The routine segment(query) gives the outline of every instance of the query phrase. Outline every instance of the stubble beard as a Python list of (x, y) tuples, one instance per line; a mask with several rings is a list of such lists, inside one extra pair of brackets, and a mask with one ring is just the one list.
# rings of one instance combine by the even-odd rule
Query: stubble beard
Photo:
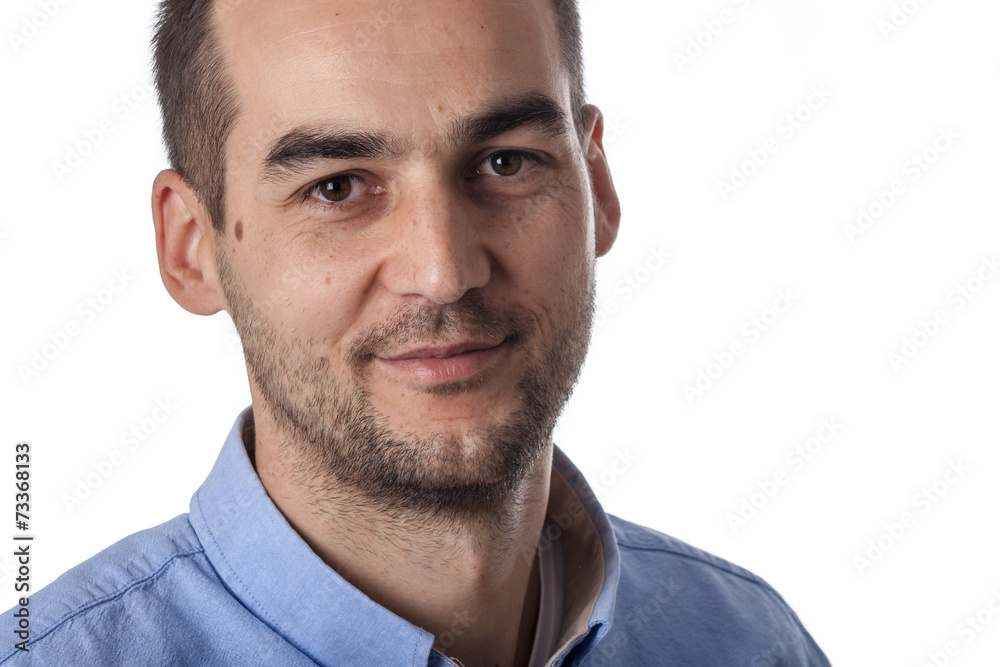
[[(562, 326), (540, 345), (531, 345), (539, 335), (530, 316), (517, 309), (497, 309), (487, 304), (477, 289), (451, 305), (402, 307), (386, 320), (365, 330), (353, 339), (346, 354), (348, 380), (338, 378), (327, 357), (298, 338), (282, 337), (261, 309), (254, 304), (220, 251), (218, 267), (234, 324), (241, 337), (246, 363), (282, 439), (281, 445), (291, 448), (298, 482), (330, 500), (351, 500), (398, 518), (427, 517), (471, 523), (490, 517), (494, 523), (510, 510), (510, 502), (518, 503), (525, 478), (546, 450), (556, 421), (573, 390), (587, 352), (595, 309), (595, 279), (592, 267), (585, 272), (575, 298), (567, 300)], [(494, 424), (473, 429), (462, 436), (440, 433), (399, 433), (374, 405), (365, 386), (377, 354), (432, 340), (452, 340), (468, 338), (503, 339), (526, 359), (524, 370), (516, 385), (519, 407)], [(473, 390), (482, 379), (436, 386), (427, 393), (454, 394)]]

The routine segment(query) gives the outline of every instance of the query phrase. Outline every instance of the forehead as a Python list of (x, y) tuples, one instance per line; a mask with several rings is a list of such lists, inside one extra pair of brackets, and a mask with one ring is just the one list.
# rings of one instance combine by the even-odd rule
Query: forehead
[(489, 101), (525, 92), (545, 92), (568, 107), (568, 79), (560, 63), (559, 39), (551, 0), (381, 0), (366, 2), (335, 0), (216, 0), (217, 23), (222, 45), (244, 111), (240, 124), (255, 127), (331, 122), (419, 134), (442, 129), (451, 119), (468, 114)]

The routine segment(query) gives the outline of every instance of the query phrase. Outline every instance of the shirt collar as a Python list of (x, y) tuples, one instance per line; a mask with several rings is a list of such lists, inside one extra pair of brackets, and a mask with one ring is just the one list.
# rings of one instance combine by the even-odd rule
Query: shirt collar
[(545, 548), (546, 540), (560, 540), (564, 556), (566, 589), (563, 624), (557, 655), (563, 656), (573, 647), (579, 645), (575, 652), (582, 657), (610, 628), (620, 576), (620, 555), (613, 529), (608, 518), (582, 474), (559, 448), (555, 446), (547, 517), (549, 524), (540, 541), (539, 548)]
[[(253, 415), (250, 406), (239, 415), (210, 474), (191, 500), (190, 521), (205, 549), (205, 553), (227, 587), (258, 618), (320, 665), (373, 664), (392, 666), (428, 665), (434, 636), (377, 604), (324, 563), (305, 543), (270, 500), (249, 460), (242, 435)], [(592, 646), (610, 627), (619, 575), (619, 555), (612, 527), (584, 478), (559, 449), (555, 449), (548, 515), (561, 532), (553, 537), (561, 540), (566, 560), (566, 615), (559, 643), (561, 655), (573, 645)]]

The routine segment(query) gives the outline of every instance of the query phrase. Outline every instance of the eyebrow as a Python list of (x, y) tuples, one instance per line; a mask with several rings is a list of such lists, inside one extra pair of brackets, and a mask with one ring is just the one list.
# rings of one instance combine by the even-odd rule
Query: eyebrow
[(383, 134), (368, 132), (343, 132), (335, 129), (306, 127), (291, 130), (273, 142), (264, 161), (261, 173), (261, 181), (274, 181), (304, 171), (317, 162), (327, 160), (391, 159), (403, 153), (402, 147)]
[(532, 93), (499, 102), (487, 110), (460, 121), (455, 125), (449, 135), (450, 142), (454, 147), (479, 143), (508, 132), (527, 126), (533, 126), (556, 138), (567, 133), (569, 129), (566, 115), (555, 101), (549, 96), (538, 93)]
[[(298, 127), (287, 132), (271, 143), (261, 170), (261, 182), (278, 181), (306, 170), (316, 163), (325, 160), (389, 160), (402, 156), (410, 147), (409, 141), (399, 141), (384, 133), (376, 131), (346, 131), (325, 127)], [(456, 121), (446, 136), (451, 147), (455, 148), (480, 143), (492, 138), (523, 127), (535, 127), (556, 139), (569, 131), (568, 118), (557, 102), (547, 95), (534, 92), (499, 101), (482, 111)]]

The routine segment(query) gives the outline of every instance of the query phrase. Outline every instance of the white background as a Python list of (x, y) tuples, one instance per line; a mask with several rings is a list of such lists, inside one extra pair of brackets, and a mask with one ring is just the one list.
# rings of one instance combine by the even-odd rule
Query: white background
[[(679, 537), (759, 573), (783, 593), (836, 665), (923, 665), (954, 640), (950, 665), (996, 665), (1000, 645), (1000, 615), (985, 610), (979, 632), (959, 626), (1000, 596), (998, 405), (1000, 279), (976, 283), (984, 259), (999, 255), (997, 147), (1000, 4), (985, 0), (909, 3), (889, 33), (890, 0), (726, 0), (673, 2), (583, 1), (589, 93), (608, 119), (607, 152), (625, 212), (618, 243), (599, 265), (601, 319), (581, 382), (557, 429), (556, 441), (597, 486), (608, 511)], [(3, 139), (0, 268), (2, 331), (0, 434), (12, 478), (14, 442), (32, 442), (33, 583), (36, 588), (122, 536), (180, 514), (207, 473), (238, 411), (250, 403), (244, 367), (228, 316), (194, 317), (171, 302), (159, 279), (149, 207), (151, 179), (164, 164), (156, 105), (146, 89), (151, 1), (65, 2), (37, 33), (15, 48), (11, 41), (40, 10), (37, 0), (5, 0), (2, 12)], [(906, 190), (860, 235), (844, 231), (897, 178)], [(771, 137), (778, 148), (724, 201), (718, 187)], [(800, 468), (785, 457), (831, 418), (844, 426)], [(113, 130), (68, 174), (53, 169), (106, 118)], [(906, 164), (949, 128), (957, 137), (915, 181)], [(81, 330), (26, 380), (19, 370), (72, 322)], [(903, 365), (890, 360), (940, 308), (946, 320)], [(132, 279), (92, 320), (78, 304), (101, 293), (123, 269)], [(3, 607), (13, 604), (11, 555), (0, 556)], [(767, 311), (781, 289), (794, 295), (794, 305), (774, 321)], [(701, 370), (717, 378), (692, 401), (683, 392)], [(150, 433), (132, 452), (121, 443), (122, 433), (145, 426)], [(148, 421), (159, 399), (179, 406), (163, 424)], [(735, 341), (745, 350), (725, 369), (710, 366)], [(105, 480), (95, 473), (117, 449), (124, 458)], [(754, 316), (772, 322), (754, 341), (744, 332)], [(885, 532), (907, 512), (916, 520), (896, 538)], [(928, 506), (913, 498), (936, 482), (941, 496)], [(755, 515), (733, 529), (743, 501), (756, 502)], [(952, 463), (969, 469), (952, 483), (940, 481)], [(880, 539), (884, 549), (869, 567), (859, 561)], [(802, 122), (790, 137), (781, 119), (797, 111)], [(968, 301), (951, 291), (965, 284), (980, 290)], [(665, 265), (651, 261), (653, 249), (672, 255)], [(64, 499), (78, 493), (88, 496), (69, 509)], [(727, 9), (729, 24), (712, 24)]]

